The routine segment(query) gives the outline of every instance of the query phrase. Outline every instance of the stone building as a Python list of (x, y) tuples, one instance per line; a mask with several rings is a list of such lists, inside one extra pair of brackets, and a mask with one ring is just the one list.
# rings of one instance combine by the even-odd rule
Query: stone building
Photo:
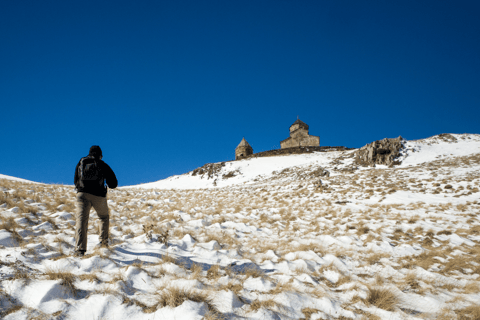
[(253, 154), (253, 149), (245, 139), (246, 138), (243, 138), (235, 150), (235, 160), (238, 160), (243, 158), (249, 155)]
[(312, 147), (320, 145), (320, 136), (315, 136), (309, 135), (309, 126), (301, 120), (297, 119), (289, 128), (290, 132), (290, 137), (280, 142), (281, 148), (282, 149), (296, 147)]

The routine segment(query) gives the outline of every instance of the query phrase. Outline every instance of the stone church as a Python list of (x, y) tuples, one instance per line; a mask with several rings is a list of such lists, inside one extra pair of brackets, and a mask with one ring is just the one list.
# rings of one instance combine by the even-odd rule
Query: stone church
[[(320, 137), (318, 136), (309, 135), (309, 126), (301, 120), (297, 119), (289, 128), (290, 132), (290, 137), (280, 142), (281, 149), (285, 149), (299, 147), (318, 147), (320, 144)], [(243, 138), (240, 143), (235, 150), (235, 159), (238, 160), (249, 156), (253, 154), (253, 149), (247, 141)]]
[(289, 128), (290, 132), (290, 137), (280, 142), (281, 148), (282, 149), (296, 147), (312, 147), (320, 145), (320, 137), (318, 136), (309, 135), (309, 126), (301, 120), (297, 119)]
[(253, 154), (253, 149), (247, 141), (243, 138), (235, 150), (235, 160), (241, 159), (249, 155)]

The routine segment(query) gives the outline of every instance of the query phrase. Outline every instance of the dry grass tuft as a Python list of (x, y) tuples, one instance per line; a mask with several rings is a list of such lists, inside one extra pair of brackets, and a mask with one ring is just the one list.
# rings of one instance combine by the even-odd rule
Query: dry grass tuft
[(455, 310), (456, 315), (458, 316), (457, 319), (462, 320), (480, 320), (480, 305), (476, 304), (478, 305), (472, 305), (463, 309), (457, 310)]
[(429, 237), (425, 237), (422, 241), (422, 245), (425, 247), (430, 247), (434, 244), (433, 240)]
[(135, 305), (141, 308), (143, 312), (148, 313), (154, 312), (156, 308), (153, 306), (154, 307), (150, 307), (137, 300), (129, 298), (129, 297), (125, 295), (121, 296), (123, 297), (122, 304), (126, 304), (127, 306), (134, 305)]
[(369, 292), (366, 300), (370, 304), (375, 306), (378, 308), (383, 309), (389, 311), (394, 311), (395, 307), (399, 302), (399, 298), (394, 294), (392, 290), (386, 287), (379, 288), (369, 288)]
[(262, 277), (262, 278), (266, 276), (263, 270), (259, 268), (252, 267), (248, 267), (243, 270), (242, 273), (246, 278), (251, 277), (255, 278), (258, 277)]
[(209, 310), (204, 316), (202, 319), (203, 320), (222, 320), (226, 318), (221, 314), (217, 312), (214, 312)]
[(382, 253), (384, 252), (378, 253), (380, 252), (375, 252), (371, 254), (366, 258), (366, 262), (367, 262), (372, 265), (375, 264), (379, 263), (379, 261), (383, 258), (387, 258), (390, 256), (386, 253)]
[[(13, 207), (17, 204), (13, 201), (13, 199), (8, 193), (2, 192), (0, 195), (0, 205), (6, 203), (9, 208)], [(2, 181), (1, 179), (0, 181)]]
[(104, 296), (107, 295), (118, 295), (118, 290), (115, 289), (110, 287), (104, 287), (100, 289), (97, 289), (91, 293), (94, 294), (100, 294)]
[(235, 293), (238, 296), (243, 287), (242, 285), (233, 281), (231, 281), (227, 283), (227, 284), (219, 286), (218, 289), (219, 290), (231, 291)]
[(6, 218), (2, 218), (3, 221), (0, 224), (0, 230), (3, 229), (4, 229), (10, 232), (14, 231), (17, 227), (18, 229), (18, 225), (15, 221), (13, 217), (10, 217)]
[(157, 225), (151, 224), (145, 224), (147, 225), (143, 225), (143, 231), (146, 235), (147, 239), (151, 240), (153, 235), (154, 234), (158, 234), (158, 236), (157, 241), (164, 244), (168, 247), (168, 241), (170, 237), (170, 235), (169, 230), (164, 230), (164, 229)]
[(368, 312), (361, 310), (356, 310), (362, 314), (362, 318), (361, 316), (360, 320), (380, 320), (382, 319), (378, 316)]
[(417, 280), (417, 276), (415, 272), (409, 272), (404, 278), (402, 282), (404, 283), (400, 285), (403, 289), (407, 289), (408, 288), (413, 290), (417, 290), (421, 287), (420, 286)]
[(250, 305), (250, 309), (253, 311), (257, 311), (261, 308), (269, 309), (272, 310), (277, 309), (281, 309), (284, 307), (283, 306), (272, 299), (264, 300), (261, 301), (257, 299), (258, 300), (254, 300)]
[(208, 294), (204, 292), (199, 292), (182, 288), (171, 287), (163, 290), (158, 294), (158, 298), (156, 308), (170, 306), (168, 307), (174, 308), (179, 306), (185, 302), (186, 300), (190, 300), (196, 302), (204, 302), (207, 306), (210, 312), (220, 316), (221, 314), (213, 303), (213, 298)]
[(127, 281), (126, 280), (125, 274), (119, 270), (119, 271), (113, 274), (112, 275), (112, 279), (107, 283), (111, 283), (113, 284), (120, 281), (123, 282)]
[(198, 279), (201, 275), (203, 271), (201, 265), (195, 263), (191, 263), (193, 264), (190, 266), (191, 275), (190, 273), (190, 279)]
[(410, 217), (408, 221), (406, 222), (410, 224), (414, 224), (419, 220), (419, 216), (417, 215)]
[(207, 272), (207, 279), (211, 280), (215, 280), (221, 277), (221, 271), (219, 265), (212, 265), (208, 271)]
[(83, 280), (81, 281), (88, 280), (90, 282), (94, 282), (98, 283), (101, 282), (97, 275), (98, 274), (91, 272), (93, 273), (88, 273), (78, 276), (79, 280)]
[(361, 302), (365, 304), (366, 304), (366, 300), (359, 295), (357, 294), (355, 294), (352, 298), (350, 302), (351, 304), (355, 304), (356, 303)]
[(465, 269), (469, 267), (469, 263), (459, 257), (456, 257), (447, 262), (444, 266), (444, 267), (441, 271), (446, 274), (447, 273), (454, 271), (458, 271), (463, 272), (463, 269)]
[(28, 273), (23, 269), (19, 268), (16, 268), (15, 271), (13, 278), (13, 279), (18, 280), (28, 281), (35, 277), (32, 275)]
[(43, 215), (41, 219), (43, 222), (47, 222), (51, 224), (54, 229), (58, 229), (58, 227), (55, 222), (53, 218), (48, 216)]
[(64, 270), (52, 268), (47, 268), (45, 271), (44, 275), (50, 280), (61, 280), (61, 284), (73, 294), (75, 295), (77, 293), (77, 289), (74, 284), (76, 280), (77, 276), (76, 276), (70, 272)]
[(414, 266), (418, 266), (426, 270), (427, 270), (431, 267), (430, 266), (439, 261), (434, 258), (437, 256), (443, 257), (445, 255), (437, 250), (431, 250), (427, 252), (422, 252), (421, 254), (414, 257), (408, 258), (406, 258), (402, 264), (402, 267), (411, 269)]
[(12, 238), (16, 243), (20, 245), (24, 242), (22, 237), (18, 234), (16, 230), (19, 226), (15, 221), (13, 217), (8, 217), (10, 218), (2, 219), (3, 220), (0, 224), (0, 230), (4, 229), (9, 232), (11, 233)]
[(438, 231), (437, 235), (450, 235), (453, 233), (449, 230), (443, 230), (439, 232)]
[(462, 289), (464, 289), (464, 293), (469, 294), (477, 293), (480, 292), (480, 286), (477, 282), (473, 282), (474, 281), (467, 283), (467, 285)]
[(18, 311), (23, 308), (21, 305), (15, 305), (11, 307), (6, 309), (0, 309), (0, 317), (3, 318), (10, 314), (14, 313)]
[(338, 287), (346, 283), (348, 283), (352, 281), (352, 279), (350, 275), (345, 275), (340, 277), (339, 277), (338, 281), (333, 285), (336, 287)]
[(160, 263), (171, 263), (176, 264), (177, 262), (174, 258), (167, 253), (167, 254), (162, 255), (162, 258)]
[(360, 235), (367, 234), (370, 230), (370, 228), (366, 226), (360, 226), (357, 231), (358, 234)]

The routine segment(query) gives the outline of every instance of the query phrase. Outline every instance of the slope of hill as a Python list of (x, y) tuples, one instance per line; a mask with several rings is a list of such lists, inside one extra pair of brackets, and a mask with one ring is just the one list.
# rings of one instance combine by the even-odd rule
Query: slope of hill
[(2, 174), (0, 174), (0, 179), (16, 181), (30, 183), (37, 183), (29, 180), (28, 180), (14, 177)]
[(480, 220), (480, 135), (438, 135), (415, 141), (406, 141), (399, 167), (356, 167), (354, 160), (355, 150), (252, 159), (207, 165), (192, 172), (152, 183), (109, 191), (112, 247), (99, 250), (96, 214), (90, 221), (87, 255), (83, 258), (73, 257), (74, 193), (73, 187), (0, 179), (0, 316), (4, 319), (335, 319), (477, 319), (480, 312)]
[[(353, 163), (355, 150), (348, 151), (334, 151), (264, 158), (252, 158), (244, 160), (209, 164), (188, 173), (171, 177), (155, 182), (138, 185), (131, 187), (163, 189), (191, 189), (218, 188), (243, 185), (257, 185), (274, 180), (278, 180), (288, 172), (303, 175), (308, 172), (313, 172), (322, 168), (329, 170), (332, 176), (342, 175), (346, 172), (352, 172), (358, 169)], [(480, 152), (480, 135), (470, 134), (444, 134), (425, 139), (413, 141), (406, 141), (405, 147), (402, 158), (402, 164), (396, 168), (406, 168), (426, 162), (437, 161), (446, 158), (454, 159), (457, 157), (466, 156)], [(315, 180), (316, 176), (309, 175), (305, 177)]]

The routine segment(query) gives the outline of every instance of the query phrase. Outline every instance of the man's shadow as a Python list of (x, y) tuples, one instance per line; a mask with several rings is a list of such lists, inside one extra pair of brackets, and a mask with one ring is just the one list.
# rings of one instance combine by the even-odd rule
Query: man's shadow
[[(126, 254), (136, 256), (145, 256), (158, 258), (163, 260), (167, 255), (169, 259), (175, 260), (175, 264), (184, 266), (187, 269), (191, 269), (192, 265), (194, 264), (201, 267), (203, 271), (207, 271), (211, 268), (214, 263), (210, 264), (202, 262), (198, 262), (194, 261), (189, 257), (177, 256), (179, 257), (173, 257), (170, 255), (152, 252), (135, 252), (119, 247), (113, 249), (119, 253)], [(276, 271), (273, 269), (262, 269), (254, 263), (250, 262), (238, 264), (235, 262), (227, 266), (220, 266), (222, 270), (228, 269), (235, 273), (243, 273), (247, 270), (254, 270), (265, 274), (270, 273)], [(123, 260), (111, 259), (117, 263), (129, 265), (139, 261), (139, 259), (129, 260)], [(152, 263), (147, 261), (143, 261), (143, 263)]]

